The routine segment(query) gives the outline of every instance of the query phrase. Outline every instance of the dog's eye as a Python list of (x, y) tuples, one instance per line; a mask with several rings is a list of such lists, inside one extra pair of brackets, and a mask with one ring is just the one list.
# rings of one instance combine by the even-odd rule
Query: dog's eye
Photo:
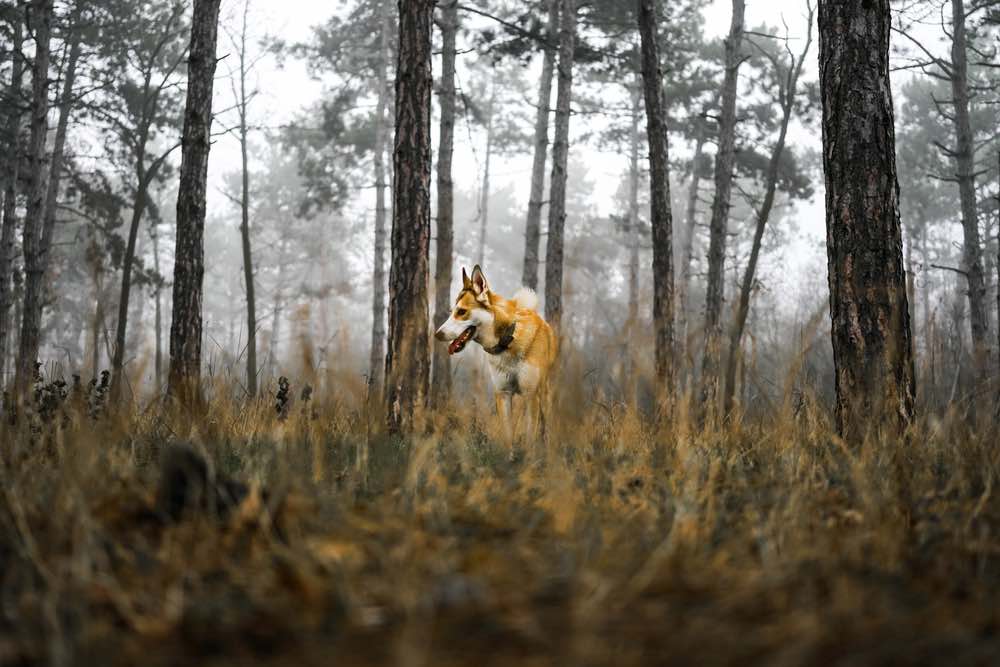
[(455, 314), (456, 317), (462, 317), (466, 315), (468, 311), (467, 310), (463, 308), (458, 308), (460, 309), (456, 309)]

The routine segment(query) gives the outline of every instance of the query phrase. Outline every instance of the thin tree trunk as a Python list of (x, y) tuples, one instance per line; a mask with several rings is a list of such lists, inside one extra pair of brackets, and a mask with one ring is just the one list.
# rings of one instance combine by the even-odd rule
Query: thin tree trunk
[(651, 195), (651, 218), (653, 253), (653, 281), (654, 292), (653, 315), (655, 338), (655, 367), (660, 401), (670, 400), (674, 384), (673, 330), (674, 320), (674, 281), (673, 270), (672, 217), (669, 183), (669, 150), (665, 106), (663, 96), (658, 30), (654, 0), (639, 0), (638, 20), (641, 40), (642, 66), (649, 152)]
[(820, 88), (822, 100), (827, 239), (833, 348), (836, 379), (836, 423), (841, 436), (858, 442), (870, 428), (884, 424), (894, 431), (907, 426), (913, 418), (914, 376), (903, 259), (895, 160), (894, 118), (889, 83), (889, 39), (891, 24), (889, 0), (821, 0), (819, 4), (820, 66)]
[(159, 252), (158, 234), (154, 226), (152, 235), (154, 270), (156, 274), (156, 283), (154, 287), (155, 309), (155, 382), (157, 396), (162, 390), (162, 373), (163, 369), (162, 348), (162, 294)]
[(560, 26), (557, 95), (555, 115), (555, 130), (550, 181), (550, 194), (545, 267), (545, 316), (559, 337), (562, 311), (564, 231), (566, 215), (566, 191), (569, 144), (569, 126), (572, 89), (573, 62), (576, 34), (576, 0), (560, 0), (559, 17)]
[(678, 327), (681, 343), (680, 357), (687, 359), (690, 354), (688, 349), (689, 331), (689, 301), (694, 242), (697, 217), (697, 207), (700, 184), (700, 169), (705, 141), (704, 123), (700, 121), (696, 135), (695, 149), (691, 163), (691, 171), (685, 216), (685, 224), (681, 252), (681, 263), (678, 302)]
[(369, 365), (369, 381), (376, 395), (380, 392), (385, 361), (386, 274), (385, 265), (386, 243), (386, 176), (385, 157), (387, 146), (386, 116), (389, 93), (387, 70), (389, 66), (389, 36), (391, 29), (390, 0), (380, 0), (380, 39), (377, 81), (378, 85), (375, 125), (375, 141), (373, 161), (376, 191), (375, 214), (373, 286), (372, 314), (373, 318)]
[(242, 177), (241, 206), (241, 228), (242, 252), (246, 298), (246, 320), (248, 336), (246, 358), (246, 371), (247, 393), (251, 399), (257, 395), (257, 344), (256, 339), (257, 329), (255, 283), (249, 222), (250, 194), (248, 156), (248, 99), (246, 87), (247, 69), (246, 57), (247, 43), (247, 18), (251, 2), (246, 0), (244, 4), (239, 45), (239, 95), (238, 106)]
[(550, 113), (552, 81), (555, 60), (558, 23), (559, 0), (549, 0), (548, 27), (547, 40), (544, 49), (534, 132), (534, 149), (529, 200), (525, 231), (525, 247), (522, 282), (526, 286), (534, 290), (538, 285), (539, 254), (541, 233), (541, 213), (543, 206), (545, 170), (547, 161), (548, 143), (548, 129)]
[(24, 62), (21, 53), (23, 46), (23, 26), (17, 14), (12, 25), (13, 35), (11, 54), (11, 79), (5, 102), (7, 113), (5, 128), (5, 142), (7, 146), (6, 169), (7, 178), (4, 184), (4, 198), (2, 212), (2, 230), (0, 234), (0, 391), (5, 387), (8, 351), (11, 327), (10, 311), (12, 300), (12, 269), (15, 252), (16, 212), (17, 183), (20, 171), (21, 157), (19, 149)]
[[(122, 262), (122, 275), (118, 306), (118, 314), (112, 360), (112, 377), (111, 391), (116, 400), (121, 397), (123, 372), (126, 355), (126, 344), (128, 320), (128, 313), (132, 284), (132, 275), (138, 232), (143, 213), (148, 203), (148, 188), (152, 178), (152, 170), (145, 170), (144, 157), (140, 154), (137, 164), (137, 179), (139, 183), (133, 203), (132, 213), (124, 256)], [(146, 133), (142, 132), (142, 144), (144, 147)]]
[(640, 179), (639, 166), (639, 149), (640, 145), (639, 124), (642, 100), (641, 81), (635, 81), (630, 92), (631, 102), (631, 116), (629, 140), (629, 199), (628, 222), (628, 248), (629, 252), (628, 271), (629, 285), (626, 340), (630, 339), (635, 330), (638, 320), (639, 282), (639, 243), (640, 239), (639, 224), (639, 184)]
[(756, 216), (756, 225), (749, 258), (743, 274), (738, 303), (730, 331), (729, 352), (726, 363), (725, 384), (723, 402), (723, 413), (728, 414), (731, 410), (735, 393), (736, 374), (741, 355), (742, 340), (750, 307), (750, 301), (756, 278), (756, 272), (764, 234), (775, 199), (781, 160), (785, 147), (788, 128), (797, 95), (797, 85), (812, 39), (812, 12), (810, 8), (805, 47), (797, 59), (792, 57), (786, 77), (779, 87), (779, 102), (782, 108), (782, 117), (778, 137), (771, 154), (766, 175), (764, 198)]
[(53, 0), (35, 0), (30, 6), (29, 17), (34, 30), (36, 44), (32, 78), (31, 128), (28, 155), (31, 182), (23, 227), (22, 245), (25, 270), (25, 288), (22, 312), (16, 385), (19, 392), (25, 391), (33, 381), (40, 343), (40, 323), (42, 306), (43, 268), (41, 261), (41, 242), (45, 213), (46, 186), (45, 177), (45, 152), (47, 130), (51, 26), (53, 15)]
[(391, 431), (412, 428), (416, 411), (424, 407), (428, 398), (430, 362), (428, 297), (430, 222), (431, 134), (432, 55), (431, 40), (434, 0), (399, 0), (399, 41), (396, 82), (396, 132), (394, 152), (394, 169), (395, 179), (389, 290), (389, 340), (385, 374), (385, 399), (387, 422)]
[[(60, 100), (60, 113), (57, 124), (50, 167), (50, 173), (47, 186), (44, 223), (42, 231), (40, 249), (40, 259), (43, 275), (48, 269), (50, 252), (54, 230), (59, 190), (62, 174), (69, 120), (74, 105), (73, 100), (77, 67), (81, 54), (81, 38), (79, 30), (74, 29), (71, 34), (70, 49), (64, 69), (63, 88)], [(79, 18), (82, 4), (77, 4), (70, 19), (70, 25), (74, 27)]]
[(987, 358), (988, 352), (988, 318), (986, 302), (986, 289), (979, 232), (975, 186), (974, 140), (970, 117), (970, 97), (968, 87), (966, 32), (964, 0), (952, 0), (952, 13), (951, 84), (954, 107), (954, 124), (956, 135), (955, 157), (960, 198), (963, 233), (963, 268), (967, 279), (973, 354), (977, 380), (984, 381), (989, 377)]
[(721, 98), (721, 109), (719, 123), (718, 147), (715, 164), (715, 194), (710, 225), (710, 234), (706, 296), (705, 341), (702, 369), (702, 398), (705, 405), (710, 411), (714, 411), (718, 391), (721, 348), (721, 320), (724, 298), (724, 293), (726, 241), (735, 155), (736, 103), (738, 88), (738, 71), (742, 60), (741, 51), (745, 6), (744, 0), (732, 0), (733, 9), (730, 30), (725, 41), (725, 72)]
[(204, 270), (204, 251), (203, 240), (206, 203), (206, 186), (212, 116), (212, 94), (216, 62), (216, 48), (220, 0), (194, 0), (188, 67), (188, 82), (177, 207), (177, 235), (175, 255), (170, 351), (169, 391), (184, 403), (200, 401), (199, 380), (201, 361), (202, 313), (202, 286)]
[(487, 129), (487, 136), (480, 206), (480, 233), (478, 255), (478, 262), (480, 266), (485, 265), (485, 257), (488, 228), (490, 189), (490, 174), (494, 137), (494, 118), (496, 95), (496, 76), (494, 72), (491, 85), (491, 95), (488, 105), (486, 131)]
[[(439, 149), (437, 159), (437, 218), (434, 322), (435, 326), (447, 319), (450, 313), (453, 252), (453, 233), (454, 201), (452, 167), (456, 105), (455, 93), (456, 41), (458, 22), (457, 2), (453, 0), (442, 8), (441, 26), (442, 44), (442, 72), (439, 85), (440, 122), (439, 127)], [(451, 383), (450, 357), (445, 346), (436, 344), (433, 348), (433, 365), (432, 402), (435, 407), (442, 407), (450, 397)]]

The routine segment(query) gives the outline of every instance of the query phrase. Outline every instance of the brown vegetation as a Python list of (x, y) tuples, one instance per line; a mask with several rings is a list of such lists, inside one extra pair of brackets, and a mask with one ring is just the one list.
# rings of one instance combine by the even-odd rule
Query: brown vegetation
[(4, 425), (0, 489), (0, 664), (54, 664), (342, 664), (835, 664), (983, 664), (1000, 651), (996, 597), (1000, 589), (1000, 508), (993, 495), (1000, 459), (994, 426), (977, 430), (950, 416), (914, 424), (910, 442), (872, 440), (853, 450), (836, 438), (829, 414), (809, 398), (788, 397), (772, 413), (700, 430), (681, 400), (674, 423), (653, 425), (635, 407), (616, 403), (588, 380), (579, 359), (569, 357), (546, 443), (527, 443), (522, 460), (510, 463), (494, 418), (469, 401), (426, 415), (427, 432), (405, 439), (382, 434), (378, 400), (366, 400), (362, 381), (331, 375), (316, 400), (293, 385), (279, 408), (265, 399), (246, 405), (229, 400), (227, 386), (210, 387), (210, 419), (198, 423), (159, 406), (115, 415), (73, 394), (61, 402), (40, 391), (38, 415), (22, 414), (16, 426)]

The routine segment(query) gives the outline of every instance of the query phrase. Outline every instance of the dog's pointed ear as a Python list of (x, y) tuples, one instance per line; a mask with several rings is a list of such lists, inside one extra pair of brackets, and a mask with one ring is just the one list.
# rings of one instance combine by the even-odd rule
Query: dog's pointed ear
[(462, 275), (463, 289), (470, 290), (473, 288), (473, 284), (471, 280), (468, 276), (465, 267), (462, 267)]
[(476, 296), (477, 300), (484, 301), (488, 299), (489, 290), (489, 286), (484, 274), (478, 264), (474, 266), (471, 279), (473, 292)]

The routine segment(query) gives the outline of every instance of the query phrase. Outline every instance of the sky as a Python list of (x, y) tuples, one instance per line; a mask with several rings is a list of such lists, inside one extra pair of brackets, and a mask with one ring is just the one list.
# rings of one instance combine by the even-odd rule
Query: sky
[[(257, 124), (276, 126), (288, 121), (295, 112), (319, 98), (323, 93), (322, 83), (310, 79), (302, 63), (289, 59), (282, 68), (272, 60), (261, 61), (255, 83), (260, 93), (254, 102)], [(251, 10), (251, 22), (258, 30), (292, 43), (308, 38), (311, 27), (325, 20), (343, 5), (324, 0), (258, 0)], [(786, 278), (792, 284), (825, 270), (823, 189), (818, 187), (813, 201), (797, 203), (794, 215), (798, 230), (781, 260), (787, 262)], [(625, 155), (602, 152), (571, 138), (571, 151), (588, 164), (594, 184), (593, 200), (598, 203), (600, 215), (608, 213), (621, 176), (627, 168)], [(800, 39), (805, 35), (805, 0), (749, 0), (746, 7), (746, 25), (753, 26), (766, 22), (775, 26), (784, 19), (793, 38)], [(214, 196), (210, 187), (209, 209), (222, 213), (230, 203), (220, 192), (223, 175), (239, 169), (239, 147), (234, 136), (223, 136), (213, 146), (210, 165), (210, 180), (216, 184)], [(472, 191), (477, 187), (482, 147), (468, 145), (468, 133), (459, 128), (456, 134), (455, 177), (457, 188)], [(496, 161), (493, 171), (493, 186), (498, 189), (513, 182), (521, 199), (526, 202), (530, 154)], [(706, 30), (709, 36), (722, 36), (727, 32), (731, 15), (731, 0), (715, 0), (706, 11)], [(216, 89), (216, 107), (221, 108), (232, 105), (232, 95), (227, 75), (229, 59), (222, 59)], [(795, 148), (819, 150), (820, 146), (819, 130), (793, 127), (790, 136)], [(816, 40), (806, 70), (806, 79), (815, 78), (817, 69)], [(242, 0), (226, 0), (222, 11), (234, 13), (242, 6)], [(219, 46), (220, 56), (232, 49), (222, 33)]]

